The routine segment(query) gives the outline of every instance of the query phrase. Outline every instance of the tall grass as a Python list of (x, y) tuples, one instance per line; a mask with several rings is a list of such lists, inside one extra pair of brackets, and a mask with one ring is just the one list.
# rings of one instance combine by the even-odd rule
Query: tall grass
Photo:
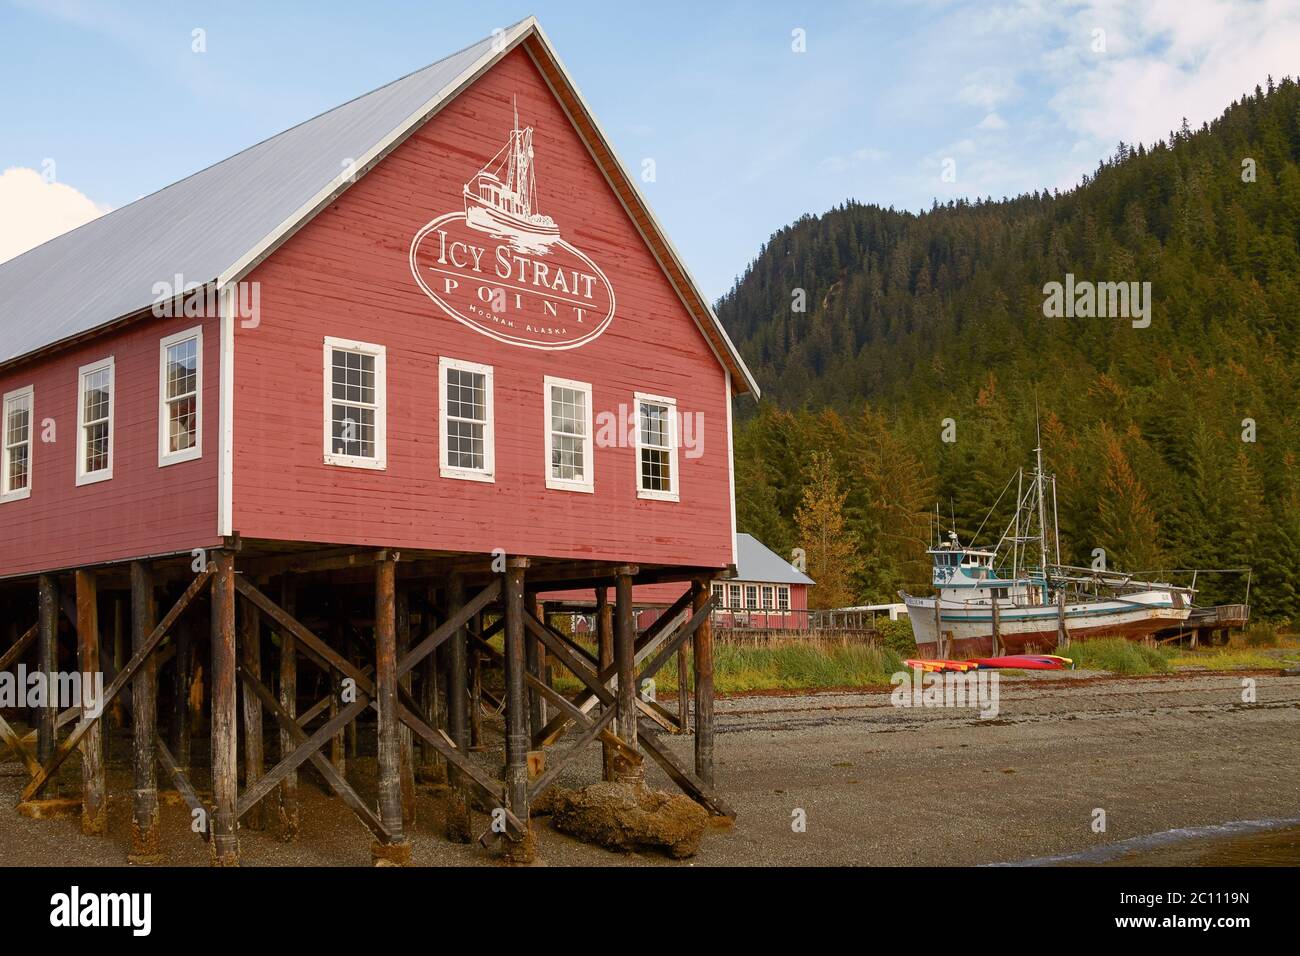
[(1138, 675), (1169, 672), (1176, 652), (1171, 649), (1129, 641), (1122, 638), (1100, 638), (1081, 641), (1072, 641), (1067, 650), (1055, 652), (1073, 659), (1075, 668), (1094, 670), (1102, 670), (1124, 675)]
[[(729, 693), (763, 690), (784, 690), (887, 685), (891, 674), (904, 669), (900, 655), (892, 650), (862, 643), (843, 644), (803, 639), (753, 646), (719, 643), (714, 644), (714, 684), (716, 692)], [(668, 697), (676, 694), (678, 685), (677, 661), (673, 658), (654, 676), (656, 697)], [(555, 685), (564, 692), (577, 689), (578, 681), (561, 668), (555, 668)], [(693, 664), (688, 650), (688, 686), (692, 685)]]

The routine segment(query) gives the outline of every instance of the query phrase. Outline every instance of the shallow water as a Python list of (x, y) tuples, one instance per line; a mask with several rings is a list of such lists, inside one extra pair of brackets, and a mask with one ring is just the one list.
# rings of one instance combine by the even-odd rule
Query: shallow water
[(1300, 866), (1300, 818), (1275, 818), (1271, 819), (1235, 821), (1205, 826), (1173, 829), (1097, 846), (1076, 853), (1028, 859), (1009, 864), (1013, 866), (1160, 866), (1183, 867), (1208, 866)]
[(1300, 866), (1300, 826), (1291, 826), (1283, 829), (1226, 837), (1196, 839), (1127, 853), (1106, 864), (1112, 866), (1166, 866), (1185, 867), (1208, 866)]

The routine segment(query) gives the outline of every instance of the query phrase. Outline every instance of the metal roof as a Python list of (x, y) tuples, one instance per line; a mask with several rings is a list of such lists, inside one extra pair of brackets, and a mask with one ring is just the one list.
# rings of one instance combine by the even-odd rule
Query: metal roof
[[(182, 276), (184, 285), (233, 282), (406, 138), (407, 134), (523, 40), (535, 35), (580, 100), (578, 92), (533, 16), (440, 61), (294, 127), (217, 164), (58, 237), (0, 265), (0, 366), (144, 311), (156, 302), (155, 285)], [(757, 397), (757, 385), (689, 273), (686, 278), (745, 385)], [(647, 210), (648, 206), (624, 170), (623, 175)]]
[(805, 574), (797, 570), (787, 561), (749, 534), (736, 533), (737, 553), (737, 570), (733, 580), (747, 582), (813, 585), (814, 581)]

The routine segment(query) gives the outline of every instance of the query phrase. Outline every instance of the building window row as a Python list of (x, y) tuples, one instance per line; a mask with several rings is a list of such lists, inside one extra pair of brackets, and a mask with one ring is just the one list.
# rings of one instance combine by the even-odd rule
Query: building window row
[(790, 587), (785, 585), (766, 585), (729, 583), (725, 585), (714, 582), (711, 589), (716, 608), (732, 610), (745, 610), (786, 611), (790, 610)]
[[(325, 460), (327, 464), (380, 469), (386, 467), (385, 424), (385, 346), (325, 338), (326, 440)], [(492, 366), (442, 356), (439, 360), (439, 474), (446, 478), (491, 482), (495, 480), (494, 387)], [(594, 491), (593, 418), (592, 385), (584, 382), (545, 375), (543, 383), (546, 488), (590, 493)], [(676, 401), (671, 398), (635, 392), (635, 439), (639, 497), (679, 501)]]

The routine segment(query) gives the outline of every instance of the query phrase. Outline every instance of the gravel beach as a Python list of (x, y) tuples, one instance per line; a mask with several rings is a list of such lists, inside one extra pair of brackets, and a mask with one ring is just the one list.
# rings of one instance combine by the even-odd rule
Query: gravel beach
[[(1242, 820), (1300, 817), (1300, 679), (1271, 672), (1120, 678), (1072, 672), (1001, 678), (999, 716), (982, 720), (971, 710), (893, 707), (888, 690), (726, 698), (717, 702), (717, 785), (739, 815), (734, 825), (712, 828), (695, 858), (677, 862), (657, 854), (617, 854), (579, 843), (536, 820), (540, 862), (549, 865), (970, 865), (1070, 854), (1162, 831)], [(83, 837), (74, 818), (31, 820), (9, 809), (0, 813), (0, 863), (7, 865), (125, 865), (128, 840), (129, 780), (126, 737), (114, 735), (109, 836)], [(339, 802), (325, 797), (307, 772), (303, 773), (303, 831), (292, 843), (281, 843), (274, 832), (239, 831), (243, 865), (369, 865), (369, 834)], [(449, 844), (442, 836), (442, 792), (421, 787), (412, 862), (424, 865), (496, 865), (487, 850)], [(209, 851), (188, 828), (188, 811), (177, 800), (165, 800), (163, 844), (169, 864), (206, 865)], [(20, 764), (0, 763), (0, 801), (12, 808), (24, 779)], [(374, 800), (373, 758), (351, 760), (348, 774), (365, 800)], [(563, 775), (561, 783), (579, 786), (598, 777), (597, 747)], [(76, 760), (62, 778), (64, 795), (76, 795)], [(1256, 680), (1257, 702), (1242, 703), (1243, 678)], [(689, 760), (691, 738), (669, 739), (670, 748)], [(672, 787), (652, 764), (647, 775), (654, 786)], [(1093, 832), (1097, 809), (1105, 810), (1105, 833)], [(486, 828), (486, 816), (475, 814), (476, 831)], [(797, 816), (807, 822), (801, 833), (792, 824)]]

